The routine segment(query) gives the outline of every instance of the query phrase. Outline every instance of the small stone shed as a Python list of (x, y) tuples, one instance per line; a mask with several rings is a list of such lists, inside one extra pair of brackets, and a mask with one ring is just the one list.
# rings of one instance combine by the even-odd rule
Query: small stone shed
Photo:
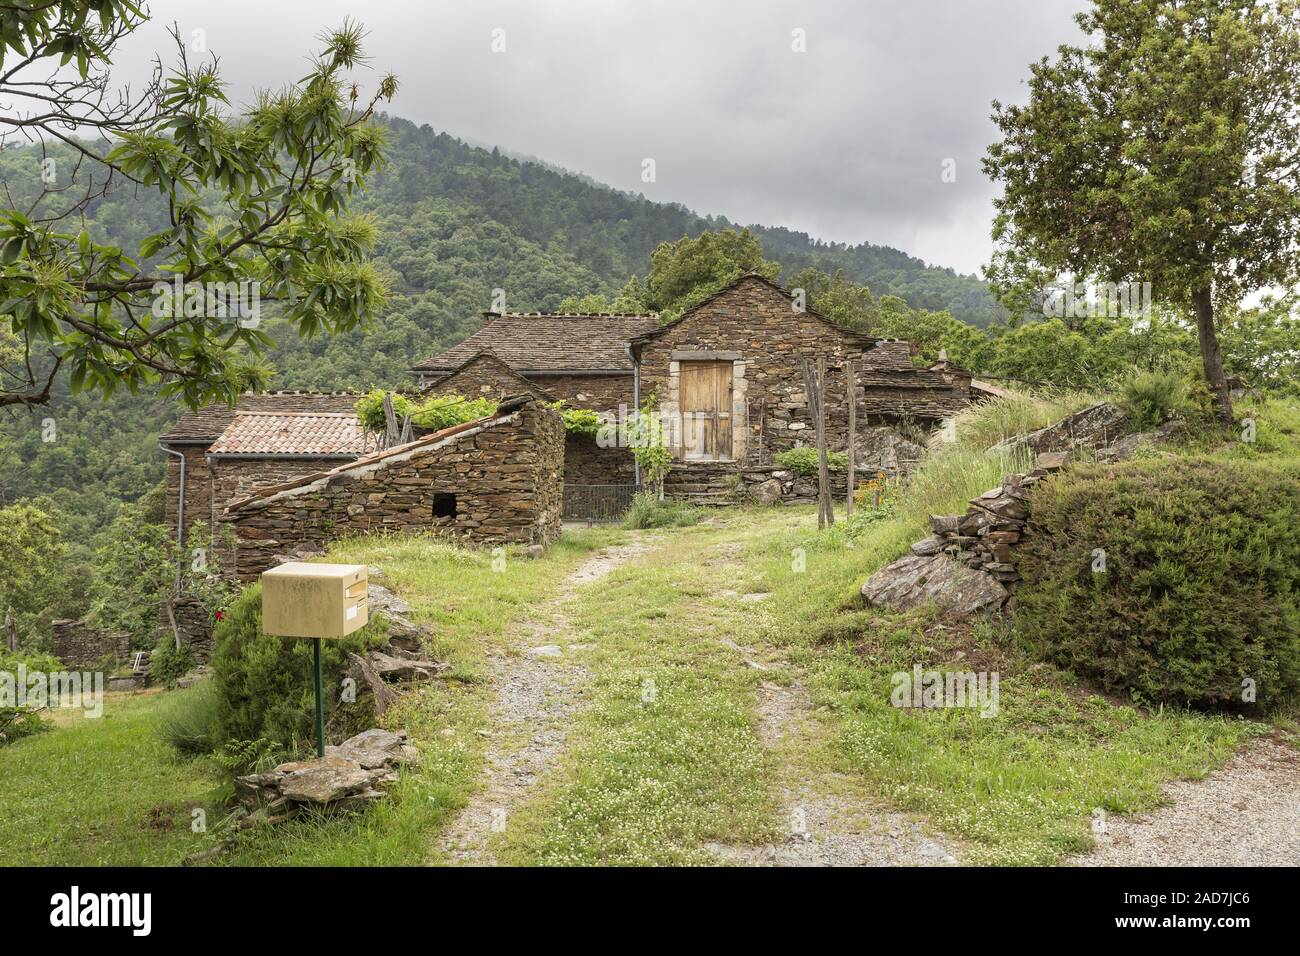
[(504, 398), (491, 416), (448, 428), (329, 470), (263, 488), (229, 505), (220, 518), (235, 532), (234, 574), (247, 582), (291, 554), (319, 550), (343, 534), (384, 530), (429, 530), (477, 544), (545, 544), (559, 537), (565, 436), (562, 417), (529, 394)]
[(213, 528), (228, 504), (260, 487), (327, 470), (369, 452), (367, 436), (355, 418), (356, 393), (284, 391), (243, 394), (234, 408), (219, 403), (185, 413), (175, 425), (159, 437), (159, 444), (168, 454), (166, 470), (166, 522), (173, 538), (187, 540), (191, 526), (198, 520)]

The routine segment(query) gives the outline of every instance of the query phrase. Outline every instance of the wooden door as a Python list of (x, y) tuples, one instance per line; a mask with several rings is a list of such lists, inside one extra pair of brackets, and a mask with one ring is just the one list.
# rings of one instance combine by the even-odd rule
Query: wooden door
[(684, 361), (680, 363), (679, 393), (681, 417), (681, 457), (688, 460), (714, 460), (731, 458), (732, 445), (732, 403), (733, 371), (731, 362)]

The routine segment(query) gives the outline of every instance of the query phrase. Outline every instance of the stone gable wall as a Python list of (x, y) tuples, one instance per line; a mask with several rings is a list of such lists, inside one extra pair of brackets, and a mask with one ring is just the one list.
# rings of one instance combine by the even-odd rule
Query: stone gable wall
[[(234, 571), (241, 580), (251, 580), (290, 553), (323, 550), (329, 542), (345, 534), (386, 530), (431, 531), (476, 544), (545, 544), (559, 537), (565, 432), (561, 415), (534, 402), (524, 406), (506, 419), (440, 447), (417, 448), (409, 457), (380, 462), (376, 468), (336, 475), (323, 486), (303, 488), (252, 503), (223, 517), (234, 529), (238, 543)], [(456, 515), (435, 518), (435, 495), (456, 495)]]
[[(847, 442), (844, 360), (863, 358), (864, 350), (857, 338), (809, 314), (794, 312), (790, 298), (758, 279), (739, 283), (640, 348), (641, 395), (655, 394), (662, 412), (671, 417), (679, 413), (678, 379), (681, 359), (706, 359), (709, 352), (733, 363), (733, 459), (753, 464), (770, 462), (772, 453), (801, 445), (815, 445), (815, 428), (808, 410), (801, 362), (826, 357), (827, 379), (824, 398), (829, 448), (843, 451)], [(940, 388), (911, 390), (859, 383), (858, 426), (911, 418), (927, 426), (969, 404), (969, 386), (963, 389), (931, 372)]]
[(541, 383), (532, 383), (518, 375), (502, 362), (488, 355), (479, 355), (459, 370), (439, 380), (427, 389), (425, 395), (462, 395), (468, 398), (480, 398), (499, 399), (507, 396), (527, 393), (542, 399), (547, 398), (542, 392), (547, 388)]

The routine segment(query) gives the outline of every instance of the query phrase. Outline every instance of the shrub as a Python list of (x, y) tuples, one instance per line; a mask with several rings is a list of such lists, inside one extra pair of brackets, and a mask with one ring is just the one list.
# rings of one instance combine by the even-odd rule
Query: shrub
[[(224, 749), (233, 742), (264, 741), (289, 751), (312, 739), (314, 719), (314, 684), (311, 640), (264, 635), (261, 626), (261, 584), (255, 584), (247, 588), (227, 610), (215, 630), (211, 668), (219, 702), (213, 729), (213, 744)], [(338, 690), (349, 663), (349, 652), (362, 653), (367, 646), (383, 643), (386, 626), (376, 620), (346, 638), (322, 641), (322, 667), (326, 692), (327, 730), (338, 740), (359, 729), (372, 716), (368, 705), (338, 703)]]
[(42, 718), (38, 710), (30, 707), (0, 706), (0, 747), (23, 737), (30, 736), (50, 729), (51, 724)]
[[(819, 453), (815, 447), (798, 447), (777, 453), (773, 457), (774, 463), (783, 468), (805, 477), (819, 474)], [(848, 465), (847, 454), (842, 452), (827, 451), (828, 470), (846, 470)]]
[[(401, 394), (392, 393), (392, 402), (399, 425), (408, 413), (414, 428), (428, 433), (490, 415), (496, 410), (497, 402), (484, 398), (467, 398), (461, 395), (437, 395), (417, 404)], [(369, 431), (382, 434), (386, 426), (383, 408), (385, 390), (375, 389), (358, 400), (355, 407), (359, 422)]]
[(591, 409), (575, 408), (568, 407), (566, 400), (562, 400), (547, 404), (547, 406), (561, 413), (567, 433), (595, 438), (606, 420), (597, 412)]
[(698, 506), (682, 501), (660, 501), (653, 492), (638, 492), (624, 518), (624, 527), (631, 529), (647, 529), (691, 526), (699, 522), (703, 516), (703, 510)]
[(1017, 629), (1042, 654), (1115, 691), (1127, 691), (1138, 700), (1204, 706), (1241, 706), (1244, 680), (1253, 680), (1259, 707), (1268, 709), (1294, 698), (1300, 689), (1300, 552), (1300, 481), (1293, 463), (1290, 471), (1246, 461), (1203, 458), (1180, 458), (1079, 467), (1036, 488), (1031, 514), (1038, 530), (1022, 545), (1020, 569), (1025, 579), (1017, 593)]
[(160, 717), (160, 731), (164, 740), (184, 756), (195, 756), (212, 753), (216, 748), (215, 736), (221, 702), (221, 697), (213, 680), (203, 680), (194, 686), (173, 696), (167, 703)]
[(1118, 399), (1118, 404), (1126, 414), (1133, 427), (1139, 431), (1149, 430), (1162, 424), (1175, 414), (1186, 410), (1188, 397), (1187, 388), (1183, 378), (1177, 371), (1142, 371), (1132, 375), (1123, 382)]
[(188, 645), (183, 643), (177, 648), (174, 637), (169, 633), (161, 637), (151, 652), (149, 660), (149, 674), (151, 680), (168, 688), (174, 688), (178, 679), (194, 668), (194, 660)]

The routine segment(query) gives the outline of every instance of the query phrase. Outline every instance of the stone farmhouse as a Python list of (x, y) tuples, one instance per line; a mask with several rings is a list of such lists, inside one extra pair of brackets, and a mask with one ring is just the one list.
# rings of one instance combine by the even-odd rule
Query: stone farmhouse
[[(805, 393), (801, 362), (826, 358), (827, 439), (831, 450), (845, 450), (848, 428), (845, 362), (855, 361), (859, 468), (905, 471), (926, 432), (984, 394), (968, 373), (945, 362), (916, 368), (908, 342), (878, 339), (838, 327), (813, 310), (801, 310), (785, 289), (750, 273), (665, 325), (655, 315), (486, 313), (481, 327), (461, 342), (410, 369), (421, 392), (511, 399), (513, 412), (530, 420), (549, 402), (595, 411), (616, 422), (649, 399), (665, 424), (675, 460), (668, 493), (705, 501), (722, 501), (721, 487), (737, 478), (763, 489), (766, 500), (807, 500), (811, 489), (774, 464), (774, 454), (813, 441), (814, 428)], [(517, 527), (482, 509), (513, 507), (512, 488), (501, 489), (465, 510), (473, 490), (464, 484), (421, 496), (384, 494), (381, 520), (368, 499), (344, 500), (339, 488), (353, 489), (355, 475), (391, 471), (397, 461), (386, 457), (419, 446), (419, 457), (453, 455), (451, 436), (426, 436), (409, 445), (380, 452), (355, 418), (356, 394), (280, 392), (245, 396), (234, 409), (218, 406), (187, 414), (159, 440), (168, 455), (167, 522), (184, 538), (195, 521), (234, 528), (240, 541), (240, 574), (256, 563), (254, 539), (276, 521), (277, 534), (265, 537), (289, 544), (292, 521), (329, 520), (339, 527), (424, 526), (483, 541), (543, 541), (551, 536), (550, 493), (534, 488), (536, 515)], [(536, 452), (557, 466), (565, 517), (591, 517), (608, 504), (595, 491), (625, 503), (640, 480), (628, 447), (562, 432), (561, 453)], [(455, 495), (458, 511), (446, 515), (431, 501), (429, 494)], [(430, 466), (402, 476), (412, 486), (437, 470)], [(548, 431), (533, 423), (518, 433), (534, 437)], [(479, 466), (461, 462), (462, 468), (493, 482)], [(404, 518), (392, 509), (398, 504), (411, 507)], [(501, 474), (515, 474), (503, 458)]]
[[(841, 328), (810, 309), (800, 310), (791, 294), (759, 274), (746, 275), (665, 325), (654, 315), (509, 313), (485, 312), (483, 326), (464, 341), (410, 369), (420, 390), (437, 394), (498, 395), (522, 390), (617, 418), (652, 397), (668, 430), (677, 464), (669, 485), (687, 496), (708, 498), (723, 476), (736, 473), (749, 483), (771, 481), (774, 453), (812, 442), (813, 427), (803, 383), (802, 362), (824, 356), (827, 362), (826, 405), (828, 444), (835, 451), (847, 447), (846, 360), (855, 361), (858, 434), (857, 460), (862, 466), (892, 472), (907, 467), (900, 457), (899, 427), (924, 433), (981, 396), (969, 373), (947, 363), (917, 369), (908, 342), (878, 339)], [(601, 447), (592, 439), (570, 436), (566, 446), (566, 488), (627, 485), (637, 482), (634, 460), (627, 448)]]

